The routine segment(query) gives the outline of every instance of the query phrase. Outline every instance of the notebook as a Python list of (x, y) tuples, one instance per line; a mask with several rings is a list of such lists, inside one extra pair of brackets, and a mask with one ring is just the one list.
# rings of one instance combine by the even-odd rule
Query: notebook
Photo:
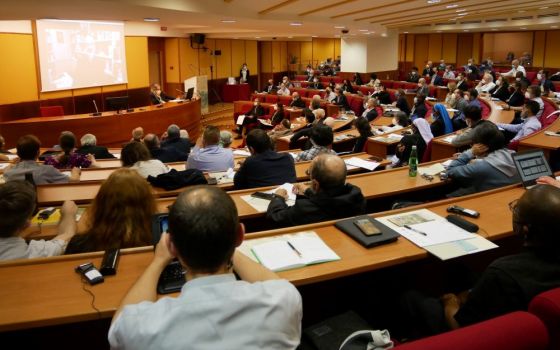
[(315, 232), (309, 232), (305, 234), (295, 234), (276, 237), (272, 240), (264, 240), (262, 243), (258, 241), (249, 243), (251, 246), (250, 251), (262, 265), (275, 272), (280, 271), (303, 267), (309, 265), (339, 260), (341, 259), (332, 249), (328, 247), (320, 237)]
[(551, 169), (546, 159), (542, 150), (532, 150), (524, 152), (520, 152), (512, 154), (512, 158), (520, 176), (524, 187), (528, 188), (535, 185), (538, 178), (544, 176), (554, 177)]
[[(160, 275), (157, 286), (157, 292), (160, 294), (165, 294), (179, 292), (184, 284), (186, 284), (185, 271), (180, 263), (177, 259), (175, 259), (167, 265)], [(168, 231), (168, 213), (157, 214), (152, 217), (152, 239), (154, 246), (158, 243), (163, 233)]]
[[(335, 227), (337, 228), (352, 238), (365, 247), (368, 248), (379, 245), (396, 241), (400, 235), (397, 232), (376, 220), (366, 215), (360, 216), (342, 220), (335, 223)], [(368, 236), (361, 231), (356, 225), (355, 222), (362, 219), (370, 220), (376, 228), (382, 233), (380, 234)]]

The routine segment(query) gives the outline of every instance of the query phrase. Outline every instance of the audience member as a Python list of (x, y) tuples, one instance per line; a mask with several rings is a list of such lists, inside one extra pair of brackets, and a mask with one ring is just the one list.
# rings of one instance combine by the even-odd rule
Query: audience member
[(301, 98), (298, 92), (293, 92), (292, 97), (292, 102), (290, 103), (290, 107), (305, 108), (305, 103)]
[[(298, 148), (298, 141), (303, 137), (309, 137), (311, 129), (315, 124), (315, 113), (320, 113), (319, 110), (312, 111), (308, 109), (304, 109), (303, 114), (307, 123), (294, 133), (294, 134), (290, 139), (289, 149), (294, 149)], [(306, 149), (311, 147), (311, 146), (304, 148)], [(324, 115), (324, 109), (323, 111), (323, 117)], [(311, 144), (310, 140), (308, 144)]]
[(311, 187), (301, 184), (294, 184), (294, 190), (297, 196), (294, 206), (287, 206), (288, 192), (284, 189), (278, 189), (268, 207), (267, 217), (279, 226), (291, 226), (307, 224), (322, 221), (348, 217), (363, 214), (367, 205), (359, 187), (346, 183), (347, 170), (344, 161), (336, 155), (322, 154), (313, 160), (309, 168)]
[(320, 95), (313, 95), (309, 108), (312, 110), (317, 110), (315, 109), (321, 108), (321, 99)]
[(506, 131), (514, 135), (511, 141), (516, 141), (525, 136), (527, 136), (541, 129), (541, 124), (537, 116), (536, 116), (539, 111), (539, 104), (535, 101), (530, 100), (525, 103), (521, 113), (522, 123), (516, 124), (511, 124), (497, 123), (497, 125)]
[(306, 70), (306, 74), (307, 78), (306, 81), (309, 82), (313, 81), (315, 77), (314, 76), (314, 71), (311, 66), (312, 65), (307, 65)]
[(383, 105), (389, 105), (391, 104), (391, 100), (389, 92), (387, 92), (385, 86), (381, 84), (380, 84), (378, 88), (377, 96), (376, 97), (379, 103)]
[(247, 83), (250, 75), (250, 72), (248, 68), (246, 63), (243, 63), (243, 64), (240, 70), (239, 78), (239, 82), (240, 84), (245, 83)]
[(481, 108), (480, 102), (478, 99), (478, 92), (475, 88), (471, 88), (464, 93), (464, 97), (467, 102), (469, 106), (475, 106)]
[(467, 146), (472, 144), (472, 137), (476, 128), (481, 125), (488, 122), (488, 121), (482, 119), (482, 112), (481, 108), (474, 106), (466, 106), (463, 112), (467, 128), (465, 129), (457, 131), (457, 135), (453, 138), (451, 142), (453, 146), (458, 148), (460, 147)]
[(2, 135), (0, 135), (0, 161), (6, 161), (10, 160), (8, 156), (9, 155), (12, 153), (4, 149), (5, 145), (5, 141)]
[[(164, 233), (156, 247), (153, 260), (122, 301), (114, 316), (108, 337), (112, 348), (150, 349), (157, 348), (222, 348), (251, 350), (266, 347), (281, 349), (295, 349), (299, 344), (301, 335), (302, 301), (297, 289), (285, 280), (279, 280), (277, 275), (235, 250), (243, 241), (244, 227), (239, 221), (236, 207), (230, 196), (218, 188), (197, 186), (187, 189), (177, 199), (169, 212), (169, 233)], [(185, 268), (187, 281), (178, 297), (157, 298), (156, 287), (160, 274), (175, 256)], [(237, 280), (235, 272), (241, 280)]]
[(151, 176), (156, 177), (161, 174), (167, 173), (170, 169), (158, 159), (152, 159), (150, 152), (144, 143), (140, 142), (130, 142), (123, 147), (121, 151), (121, 157), (120, 159), (123, 167), (127, 167), (135, 170), (144, 178)]
[(234, 177), (234, 185), (235, 189), (243, 189), (279, 185), (296, 182), (297, 181), (293, 157), (288, 153), (278, 153), (273, 150), (271, 140), (264, 130), (258, 129), (253, 129), (247, 136), (247, 146), (251, 154), (242, 164)]
[(420, 78), (418, 82), (418, 89), (416, 90), (417, 94), (420, 94), (425, 96), (429, 96), (429, 87), (424, 78)]
[(493, 81), (493, 76), (489, 73), (485, 73), (482, 78), (478, 85), (476, 86), (476, 90), (480, 93), (488, 93), (494, 89), (496, 85)]
[(220, 130), (220, 141), (219, 145), (223, 148), (227, 148), (226, 149), (230, 148), (233, 140), (233, 136), (232, 133), (226, 130), (222, 130), (221, 132)]
[(36, 208), (36, 195), (35, 190), (31, 184), (25, 181), (12, 181), (7, 183), (0, 185), (0, 211), (2, 214), (0, 218), (0, 260), (22, 259), (46, 257), (54, 256), (63, 254), (66, 248), (67, 243), (74, 235), (76, 231), (76, 225), (75, 216), (77, 212), (77, 208), (73, 201), (65, 201), (61, 208), (61, 218), (57, 230), (57, 235), (53, 238), (49, 240), (29, 240), (29, 243), (21, 236), (23, 232), (29, 225), (31, 219)]
[(274, 83), (273, 79), (269, 79), (267, 82), (267, 84), (262, 90), (263, 93), (271, 93), (277, 89)]
[(411, 119), (412, 121), (416, 119), (416, 118), (420, 118), (424, 119), (426, 116), (427, 112), (427, 108), (425, 104), (425, 101), (426, 95), (421, 94), (417, 94), (417, 95), (414, 99), (414, 104), (413, 108), (411, 112)]
[(326, 87), (325, 90), (325, 100), (331, 103), (336, 100), (337, 96), (333, 91), (331, 87)]
[(257, 119), (265, 115), (264, 109), (260, 102), (259, 98), (254, 99), (253, 107), (246, 113), (242, 123), (239, 125), (235, 131), (238, 135), (235, 139), (241, 139), (243, 134), (243, 129), (249, 124), (257, 123)]
[(40, 150), (40, 142), (38, 138), (33, 135), (26, 135), (18, 138), (16, 149), (20, 161), (4, 171), (4, 177), (6, 181), (25, 180), (25, 173), (31, 173), (33, 180), (37, 185), (51, 183), (62, 183), (79, 181), (80, 177), (80, 168), (76, 167), (72, 168), (70, 176), (63, 174), (51, 165), (39, 164), (37, 161)]
[(469, 87), (466, 79), (463, 73), (458, 73), (456, 83), (456, 88), (461, 90), (463, 91), (467, 91)]
[(46, 157), (44, 164), (47, 165), (51, 165), (58, 169), (84, 168), (95, 167), (97, 166), (94, 155), (86, 155), (75, 152), (76, 139), (73, 133), (68, 131), (61, 132), (59, 139), (59, 146), (62, 151), (58, 154)]
[(267, 133), (271, 140), (272, 145), (274, 150), (275, 148), (276, 150), (276, 142), (278, 138), (289, 135), (292, 132), (291, 127), (291, 123), (289, 119), (283, 119), (280, 123), (275, 126), (272, 130)]
[(136, 128), (132, 130), (132, 137), (131, 141), (142, 142), (144, 135), (144, 129), (141, 127), (136, 127)]
[(84, 215), (85, 225), (84, 232), (74, 236), (70, 241), (66, 250), (66, 254), (70, 254), (145, 246), (152, 244), (151, 218), (156, 213), (156, 207), (151, 188), (148, 182), (132, 169), (123, 168), (115, 171), (104, 181), (92, 203)]
[(422, 72), (422, 76), (425, 77), (429, 76), (430, 77), (431, 77), (433, 73), (432, 68), (433, 68), (433, 64), (432, 61), (427, 61), (427, 63), (425, 67)]
[(509, 97), (506, 101), (507, 105), (503, 108), (519, 107), (524, 105), (525, 101), (525, 93), (527, 90), (527, 86), (525, 83), (516, 81), (514, 85), (514, 91)]
[(198, 141), (196, 145), (193, 149), (187, 161), (187, 169), (197, 169), (204, 172), (226, 171), (230, 168), (234, 168), (234, 161), (232, 149), (226, 149), (219, 146), (220, 136), (220, 131), (217, 127), (209, 125), (205, 129), (202, 136)]
[(361, 117), (365, 119), (369, 122), (373, 121), (374, 119), (378, 117), (378, 113), (376, 109), (377, 105), (377, 100), (374, 98), (368, 98), (366, 103), (366, 107)]
[(432, 76), (430, 80), (430, 85), (436, 86), (440, 86), (444, 85), (443, 79), (438, 73), (438, 67), (433, 67), (432, 70)]
[(380, 80), (378, 79), (376, 74), (375, 73), (371, 73), (370, 76), (370, 80), (366, 85), (366, 86), (371, 87), (376, 87), (381, 84)]
[(466, 127), (466, 123), (464, 113), (465, 108), (470, 104), (464, 97), (464, 93), (462, 89), (457, 89), (454, 91), (455, 97), (455, 103), (454, 107), (456, 110), (453, 117), (452, 121), (454, 130), (460, 130)]
[(350, 110), (350, 107), (346, 97), (344, 94), (342, 89), (338, 88), (336, 90), (336, 98), (331, 102), (334, 104), (338, 106), (343, 110), (347, 111)]
[(509, 71), (505, 73), (501, 73), (502, 76), (509, 77), (515, 77), (517, 72), (522, 72), (524, 77), (525, 75), (526, 77), (526, 72), (525, 68), (521, 65), (520, 64), (519, 60), (515, 59), (512, 62), (512, 69)]
[(421, 160), (428, 145), (434, 137), (431, 132), (429, 123), (425, 119), (419, 118), (414, 120), (411, 127), (412, 133), (403, 136), (396, 148), (396, 154), (397, 161), (393, 163), (393, 167), (403, 166), (407, 165), (410, 157), (411, 150), (414, 145), (417, 147), (417, 156), (419, 160)]
[(97, 146), (97, 140), (94, 134), (86, 134), (81, 137), (80, 141), (81, 147), (80, 147), (74, 151), (79, 154), (86, 155), (90, 154), (96, 159), (112, 159), (116, 157), (108, 151), (107, 147), (101, 146)]
[(358, 86), (360, 86), (364, 85), (361, 77), (360, 73), (356, 72), (353, 76), (353, 83)]
[(433, 121), (430, 126), (431, 132), (435, 138), (443, 135), (453, 133), (453, 125), (448, 113), (444, 105), (439, 103), (433, 106), (432, 117)]
[(445, 104), (450, 107), (453, 108), (455, 108), (456, 99), (455, 97), (456, 83), (452, 81), (450, 81), (447, 86), (448, 90), (448, 92), (445, 99)]
[(499, 99), (501, 101), (505, 102), (510, 96), (509, 89), (509, 85), (508, 81), (504, 77), (500, 76), (499, 75), (496, 81), (496, 85), (494, 89), (490, 91), (491, 93), (491, 97)]
[(325, 125), (317, 125), (312, 128), (310, 135), (311, 148), (298, 154), (296, 160), (297, 162), (304, 161), (308, 161), (312, 160), (320, 154), (324, 153), (331, 154), (337, 154), (332, 148), (332, 144), (334, 139), (333, 132), (331, 128)]
[(160, 85), (156, 83), (155, 83), (151, 85), (150, 99), (152, 104), (155, 105), (161, 104), (169, 101), (174, 99), (174, 97), (168, 95), (164, 92), (162, 90)]
[(448, 195), (454, 197), (476, 193), (516, 183), (520, 181), (518, 173), (511, 156), (512, 151), (505, 148), (505, 140), (503, 135), (493, 123), (485, 123), (476, 128), (472, 136), (472, 148), (460, 154), (457, 159), (453, 160), (447, 169), (447, 175), (459, 188)]
[(549, 73), (549, 72), (544, 70), (540, 70), (537, 75), (536, 79), (541, 90), (541, 92), (549, 91), (554, 92), (556, 92), (556, 89), (554, 85), (551, 80), (548, 79)]
[(395, 95), (396, 101), (392, 104), (398, 108), (408, 116), (410, 116), (411, 112), (411, 109), (407, 100), (405, 91), (401, 88), (395, 92)]
[(172, 148), (179, 153), (184, 155), (188, 155), (191, 147), (191, 143), (187, 135), (187, 138), (182, 138), (181, 135), (180, 129), (177, 125), (173, 124), (167, 128), (167, 137), (161, 143), (161, 148)]
[(178, 152), (175, 148), (171, 147), (167, 147), (165, 148), (161, 147), (160, 141), (158, 137), (154, 134), (149, 133), (144, 137), (143, 142), (151, 154), (151, 158), (156, 159), (164, 163), (183, 161), (187, 161), (188, 155), (183, 153)]
[(356, 140), (356, 142), (353, 148), (352, 153), (359, 153), (365, 151), (365, 146), (369, 137), (374, 136), (371, 125), (369, 123), (368, 119), (364, 118), (356, 118), (355, 121), (355, 126), (358, 131), (360, 136)]
[(277, 95), (282, 96), (290, 96), (290, 90), (288, 88), (284, 83), (281, 83), (278, 90), (277, 91)]
[(351, 83), (350, 83), (348, 79), (344, 79), (343, 82), (343, 83), (340, 88), (343, 92), (346, 92), (352, 94), (355, 92), (353, 88)]
[(445, 67), (443, 75), (443, 79), (446, 79), (451, 80), (456, 78), (455, 75), (455, 74), (449, 65)]
[(470, 80), (477, 80), (479, 77), (479, 72), (477, 67), (474, 63), (474, 59), (473, 58), (469, 58), (467, 64), (464, 68), (465, 68), (465, 72), (467, 76)]
[(308, 88), (313, 89), (322, 89), (323, 87), (323, 85), (316, 76), (312, 80), (311, 84), (308, 85)]
[(400, 130), (406, 127), (410, 124), (408, 117), (404, 112), (400, 111), (399, 112), (395, 112), (391, 124), (387, 126), (381, 126), (379, 130), (374, 130), (374, 133), (380, 135), (378, 134), (388, 133)]
[(414, 66), (409, 73), (407, 77), (407, 82), (418, 83), (420, 76), (418, 70), (418, 68)]

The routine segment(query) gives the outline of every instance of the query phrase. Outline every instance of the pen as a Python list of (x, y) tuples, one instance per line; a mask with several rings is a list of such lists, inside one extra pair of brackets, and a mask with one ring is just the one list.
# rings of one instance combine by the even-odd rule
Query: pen
[(296, 254), (300, 257), (302, 257), (301, 253), (288, 241), (287, 242), (287, 243), (294, 252), (296, 252)]
[(411, 227), (412, 226), (406, 225), (404, 225), (404, 227), (415, 232), (420, 234), (424, 236), (428, 236), (427, 235), (426, 233)]

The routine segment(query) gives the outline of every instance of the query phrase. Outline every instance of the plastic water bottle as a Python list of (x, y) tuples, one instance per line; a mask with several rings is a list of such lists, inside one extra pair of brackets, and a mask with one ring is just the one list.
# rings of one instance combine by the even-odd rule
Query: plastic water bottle
[(409, 176), (412, 177), (416, 177), (417, 175), (418, 160), (417, 153), (417, 146), (413, 144), (408, 164), (409, 166)]

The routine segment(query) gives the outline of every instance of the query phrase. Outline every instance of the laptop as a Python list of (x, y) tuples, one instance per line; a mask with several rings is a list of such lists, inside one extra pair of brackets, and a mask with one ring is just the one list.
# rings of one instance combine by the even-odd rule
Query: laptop
[(528, 189), (536, 184), (536, 181), (539, 177), (546, 176), (554, 177), (553, 173), (546, 159), (542, 150), (529, 150), (531, 151), (520, 152), (512, 154), (512, 158), (520, 176), (524, 187)]
[(192, 87), (188, 89), (186, 93), (185, 99), (187, 100), (191, 100), (193, 96), (194, 92), (194, 87)]
[[(159, 278), (157, 286), (157, 292), (160, 294), (165, 294), (179, 292), (184, 284), (186, 284), (185, 271), (180, 263), (177, 259), (174, 259), (162, 272)], [(154, 249), (159, 241), (162, 234), (163, 233), (168, 231), (168, 213), (157, 214), (152, 217), (152, 230)]]

